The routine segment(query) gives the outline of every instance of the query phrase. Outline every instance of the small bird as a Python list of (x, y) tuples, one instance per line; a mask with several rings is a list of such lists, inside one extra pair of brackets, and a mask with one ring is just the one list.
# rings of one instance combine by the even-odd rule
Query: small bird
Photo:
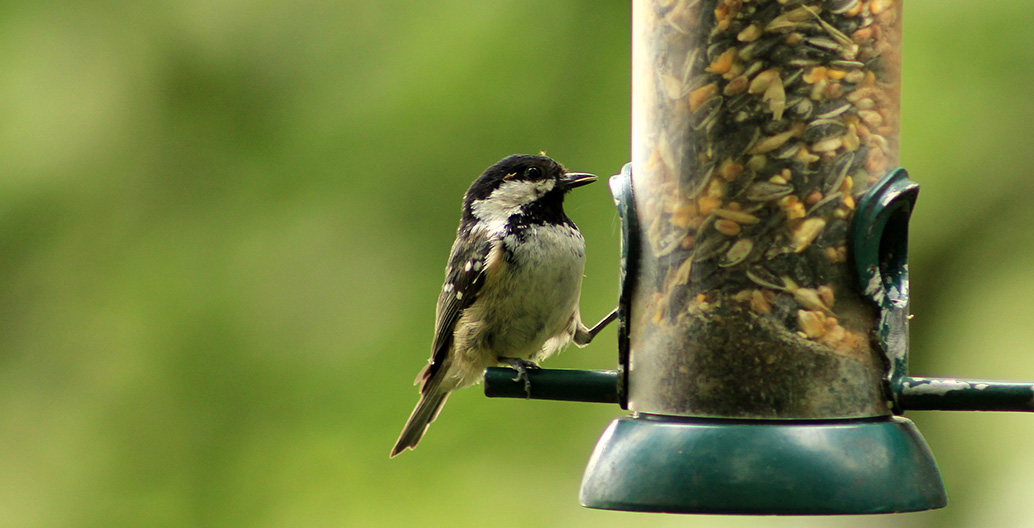
[(566, 192), (598, 180), (595, 175), (565, 171), (561, 165), (546, 156), (512, 155), (491, 166), (475, 180), (465, 194), (459, 227), (445, 273), (446, 277), (437, 303), (435, 332), (430, 360), (414, 382), (420, 385), (420, 398), (391, 452), (391, 457), (417, 445), (453, 390), (479, 383), (486, 367), (506, 365), (516, 369), (528, 388), (527, 369), (573, 342), (582, 347), (616, 316), (616, 310), (590, 330), (580, 322), (579, 301), (586, 247), (580, 231), (562, 210)]

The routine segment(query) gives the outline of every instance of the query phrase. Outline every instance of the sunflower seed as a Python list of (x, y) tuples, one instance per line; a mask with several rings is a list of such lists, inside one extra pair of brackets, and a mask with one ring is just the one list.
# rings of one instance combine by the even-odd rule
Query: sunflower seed
[(774, 200), (789, 195), (793, 190), (793, 186), (788, 184), (779, 184), (765, 181), (753, 183), (748, 189), (746, 195), (748, 200), (759, 202)]
[(749, 239), (745, 238), (741, 238), (734, 243), (718, 261), (719, 267), (730, 267), (738, 265), (746, 259), (750, 254), (753, 248), (753, 242)]
[(808, 124), (803, 134), (802, 139), (808, 143), (812, 143), (843, 134), (847, 131), (847, 127), (840, 121), (829, 119), (817, 119)]

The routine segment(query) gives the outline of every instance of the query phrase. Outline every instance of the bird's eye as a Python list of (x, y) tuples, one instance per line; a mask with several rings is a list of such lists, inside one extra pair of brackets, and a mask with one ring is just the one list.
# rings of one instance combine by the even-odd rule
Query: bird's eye
[(536, 167), (529, 167), (526, 171), (526, 177), (529, 179), (538, 179), (542, 177), (542, 172), (540, 168)]

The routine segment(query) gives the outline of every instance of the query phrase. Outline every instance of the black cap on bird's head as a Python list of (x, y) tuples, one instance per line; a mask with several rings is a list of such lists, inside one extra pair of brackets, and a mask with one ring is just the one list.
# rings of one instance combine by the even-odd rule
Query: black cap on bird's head
[[(546, 156), (526, 155), (512, 155), (489, 167), (469, 188), (464, 198), (464, 219), (470, 219), (476, 216), (501, 215), (506, 211), (514, 212), (537, 202), (543, 207), (554, 208), (562, 212), (563, 195), (570, 190), (596, 181), (597, 177), (591, 174), (568, 172), (557, 162)], [(475, 209), (484, 209), (485, 215), (476, 215)]]

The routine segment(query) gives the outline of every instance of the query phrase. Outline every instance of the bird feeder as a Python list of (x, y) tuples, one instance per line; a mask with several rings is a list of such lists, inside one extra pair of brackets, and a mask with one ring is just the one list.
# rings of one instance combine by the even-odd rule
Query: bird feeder
[(932, 453), (913, 423), (901, 415), (907, 410), (1034, 410), (1034, 385), (910, 377), (907, 372), (908, 302), (907, 227), (919, 188), (898, 165), (901, 0), (771, 0), (633, 0), (632, 162), (610, 181), (623, 226), (618, 368), (614, 371), (532, 370), (528, 384), (514, 382), (511, 369), (487, 369), (484, 390), (491, 396), (618, 403), (633, 414), (613, 421), (596, 446), (582, 482), (581, 503), (590, 508), (681, 513), (780, 514), (851, 514), (905, 512), (944, 507), (947, 498)]

